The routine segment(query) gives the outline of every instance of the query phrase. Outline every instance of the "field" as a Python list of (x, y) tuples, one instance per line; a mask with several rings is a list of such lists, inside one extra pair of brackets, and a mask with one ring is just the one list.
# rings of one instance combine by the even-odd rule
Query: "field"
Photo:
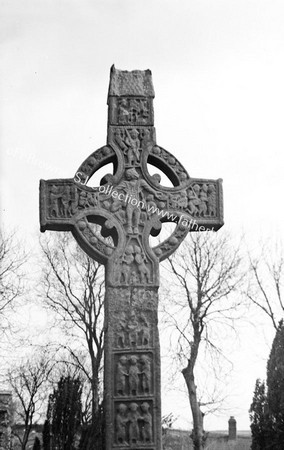
[[(215, 433), (211, 432), (213, 433), (209, 433), (205, 449), (208, 450), (250, 450), (251, 442), (251, 438), (249, 433), (240, 433), (236, 441), (232, 441), (228, 442), (228, 439), (225, 433)], [(166, 434), (163, 438), (163, 450), (193, 450), (192, 443), (189, 434), (191, 433), (181, 430), (167, 430)]]

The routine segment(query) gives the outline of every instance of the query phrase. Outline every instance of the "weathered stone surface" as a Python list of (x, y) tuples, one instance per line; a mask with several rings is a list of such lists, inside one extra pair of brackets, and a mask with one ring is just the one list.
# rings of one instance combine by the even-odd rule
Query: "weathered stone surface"
[[(106, 265), (106, 288), (105, 311), (107, 327), (105, 337), (105, 394), (106, 450), (126, 448), (161, 450), (160, 353), (157, 319), (159, 276), (159, 262), (171, 255), (178, 247), (189, 231), (211, 229), (218, 230), (223, 224), (222, 189), (221, 180), (206, 180), (190, 178), (186, 171), (175, 157), (156, 144), (156, 136), (153, 124), (153, 101), (154, 93), (150, 71), (120, 71), (112, 67), (110, 76), (107, 145), (92, 153), (80, 166), (73, 179), (41, 180), (40, 191), (40, 216), (41, 230), (71, 231), (79, 244), (91, 257)], [(160, 231), (162, 222), (176, 222), (175, 229), (169, 238), (152, 249), (149, 244), (149, 235), (156, 236)], [(96, 170), (109, 163), (113, 163), (114, 173), (105, 175), (97, 187), (85, 186)], [(148, 164), (154, 165), (166, 174), (173, 184), (171, 188), (162, 186), (159, 174), (149, 175)]]

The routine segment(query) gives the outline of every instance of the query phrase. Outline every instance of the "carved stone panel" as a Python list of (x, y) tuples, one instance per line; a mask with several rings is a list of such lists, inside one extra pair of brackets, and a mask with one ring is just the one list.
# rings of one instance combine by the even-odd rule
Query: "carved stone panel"
[[(112, 384), (111, 398), (109, 406), (115, 418), (116, 427), (112, 437), (113, 446), (121, 448), (141, 445), (146, 448), (153, 448), (154, 442), (160, 442), (160, 433), (154, 438), (154, 431), (159, 424), (160, 410), (160, 366), (159, 343), (157, 324), (157, 309), (158, 299), (157, 288), (123, 287), (119, 288), (108, 288), (107, 293), (108, 301), (108, 326), (106, 336), (106, 345), (111, 351), (112, 357), (107, 359), (105, 375), (107, 379), (111, 373), (115, 374)], [(153, 418), (153, 410), (157, 412)]]
[(121, 311), (118, 314), (119, 317), (117, 319), (114, 330), (114, 343), (113, 341), (114, 348), (123, 349), (149, 348), (149, 347), (153, 346), (153, 336), (151, 330), (151, 323), (153, 320), (151, 311), (143, 311), (137, 312), (134, 310), (130, 310), (129, 312)]
[(153, 114), (152, 99), (143, 97), (134, 97), (112, 97), (109, 102), (110, 109), (109, 112), (109, 123), (113, 125), (123, 125), (127, 126), (132, 125), (132, 126), (141, 125), (153, 125)]
[(153, 407), (153, 401), (141, 401), (127, 401), (121, 402), (119, 401), (115, 402), (115, 427), (114, 446), (128, 446), (131, 448), (141, 445), (149, 446), (153, 445), (154, 439)]
[(120, 397), (130, 396), (135, 397), (153, 395), (153, 353), (136, 353), (132, 352), (130, 353), (121, 353), (115, 354), (115, 359), (114, 364), (116, 376), (115, 383), (115, 396)]
[(126, 167), (139, 166), (141, 163), (141, 156), (142, 152), (151, 149), (155, 142), (155, 131), (153, 128), (137, 126), (131, 127), (128, 126), (124, 127), (118, 126), (116, 127), (110, 127), (109, 134), (108, 143), (114, 148), (118, 150), (122, 153), (124, 161)]
[(57, 184), (49, 184), (48, 187), (49, 190), (48, 195), (49, 200), (48, 209), (48, 218), (55, 219), (60, 219), (69, 218), (72, 216), (76, 201), (75, 196), (75, 191), (74, 186), (65, 183)]

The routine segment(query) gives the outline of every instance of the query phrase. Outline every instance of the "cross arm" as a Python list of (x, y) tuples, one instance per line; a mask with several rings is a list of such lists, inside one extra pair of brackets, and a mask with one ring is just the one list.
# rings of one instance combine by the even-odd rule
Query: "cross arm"
[[(47, 230), (60, 231), (71, 231), (76, 240), (88, 255), (100, 263), (105, 264), (107, 260), (114, 252), (117, 238), (123, 234), (122, 228), (119, 223), (108, 210), (101, 205), (99, 201), (99, 188), (91, 188), (75, 182), (73, 178), (71, 179), (53, 179), (40, 181), (40, 229), (42, 233)], [(116, 235), (113, 231), (114, 221), (116, 225)]]
[(172, 221), (179, 223), (184, 222), (185, 227), (187, 225), (190, 231), (204, 231), (209, 230), (216, 231), (223, 226), (223, 199), (222, 180), (204, 179), (191, 178), (185, 187), (177, 189), (163, 188), (163, 193), (167, 198), (166, 204), (167, 212), (161, 219), (161, 221), (167, 221), (168, 217)]
[(71, 231), (73, 222), (72, 217), (74, 214), (74, 206), (76, 199), (76, 190), (73, 178), (71, 179), (60, 179), (40, 180), (40, 228), (41, 232), (45, 232), (46, 230), (63, 231)]

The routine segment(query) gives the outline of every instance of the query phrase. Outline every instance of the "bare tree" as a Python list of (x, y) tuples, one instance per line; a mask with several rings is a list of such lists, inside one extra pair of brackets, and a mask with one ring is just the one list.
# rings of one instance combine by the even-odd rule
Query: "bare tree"
[[(41, 244), (44, 260), (42, 271), (45, 301), (50, 308), (55, 312), (65, 326), (65, 331), (77, 336), (75, 344), (68, 346), (69, 352), (89, 381), (92, 394), (92, 421), (96, 422), (100, 401), (100, 384), (103, 357), (104, 327), (103, 317), (104, 295), (104, 278), (103, 267), (87, 256), (77, 245), (68, 233), (62, 233), (53, 237), (53, 239), (45, 239)], [(78, 338), (83, 338), (88, 350), (89, 365), (79, 351)]]
[(23, 293), (23, 282), (22, 267), (26, 260), (26, 256), (23, 250), (17, 241), (14, 233), (6, 234), (0, 231), (0, 319), (1, 323), (0, 328), (0, 332), (5, 332), (9, 326), (9, 322), (8, 313), (14, 304), (16, 299), (20, 297)]
[(24, 426), (23, 433), (14, 431), (20, 442), (22, 450), (25, 450), (28, 442), (29, 437), (32, 427), (36, 420), (40, 418), (43, 411), (44, 402), (47, 400), (47, 388), (50, 374), (53, 368), (53, 363), (51, 358), (46, 354), (43, 353), (38, 356), (33, 354), (33, 357), (22, 360), (20, 364), (9, 369), (7, 373), (7, 381), (12, 389), (14, 398), (16, 401), (16, 420), (20, 421)]
[[(169, 272), (167, 278), (173, 273), (170, 284), (171, 286), (165, 297), (171, 302), (165, 308), (167, 312), (168, 320), (177, 332), (178, 357), (184, 366), (182, 373), (186, 384), (193, 420), (193, 427), (192, 438), (195, 450), (204, 449), (205, 439), (203, 420), (202, 403), (198, 394), (196, 370), (202, 352), (206, 352), (206, 360), (208, 364), (208, 354), (213, 352), (215, 356), (221, 353), (217, 338), (218, 332), (221, 328), (224, 335), (224, 325), (232, 326), (237, 307), (241, 299), (233, 295), (242, 280), (240, 272), (240, 259), (238, 250), (231, 247), (229, 236), (220, 232), (218, 234), (202, 233), (191, 233), (178, 252), (170, 258), (167, 267)], [(215, 365), (217, 360), (213, 357)], [(211, 398), (209, 402), (215, 402)], [(211, 371), (211, 376), (215, 374)]]
[(276, 331), (278, 329), (279, 321), (283, 318), (284, 312), (284, 296), (283, 292), (284, 278), (284, 254), (282, 245), (279, 242), (273, 243), (272, 242), (261, 245), (261, 252), (255, 256), (252, 256), (252, 252), (248, 254), (249, 262), (250, 276), (248, 288), (246, 292), (248, 299), (262, 311), (271, 321)]

